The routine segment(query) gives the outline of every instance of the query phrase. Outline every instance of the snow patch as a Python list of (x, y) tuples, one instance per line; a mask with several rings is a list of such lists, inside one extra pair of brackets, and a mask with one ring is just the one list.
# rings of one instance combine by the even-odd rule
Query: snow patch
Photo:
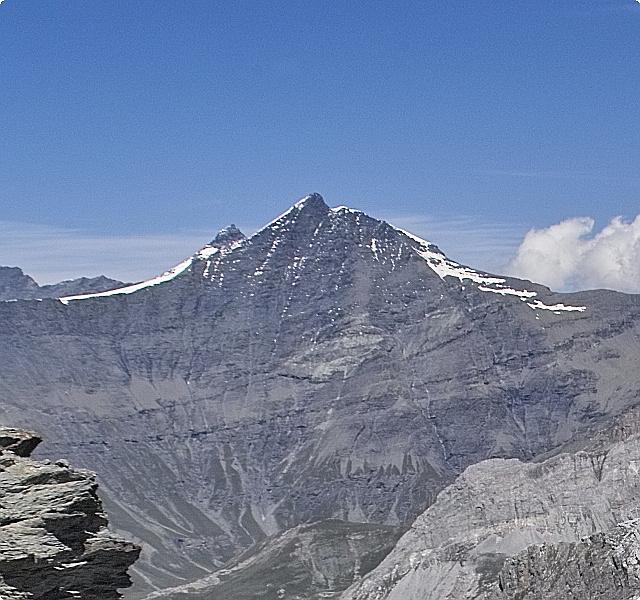
[[(498, 294), (503, 296), (513, 295), (524, 301), (537, 297), (537, 292), (525, 290), (518, 290), (505, 285), (506, 279), (483, 274), (449, 259), (432, 244), (410, 233), (398, 228), (394, 228), (418, 244), (419, 248), (414, 248), (415, 252), (425, 260), (431, 269), (437, 273), (443, 281), (447, 276), (458, 278), (461, 282), (465, 280), (469, 280), (477, 284), (480, 291)], [(586, 306), (568, 306), (561, 303), (553, 305), (547, 305), (538, 299), (527, 303), (528, 306), (535, 310), (547, 310), (559, 315), (563, 312), (582, 312), (586, 311)]]
[(344, 206), (339, 206), (330, 209), (330, 213), (335, 214), (344, 213), (360, 215), (365, 214), (361, 211)]
[(259, 276), (263, 274), (266, 267), (269, 262), (274, 254), (277, 248), (282, 242), (282, 238), (277, 236), (274, 239), (265, 259), (258, 268), (254, 271), (253, 276)]
[(62, 297), (58, 299), (65, 305), (71, 301), (88, 299), (91, 298), (134, 293), (142, 289), (150, 287), (172, 280), (191, 266), (194, 260), (194, 256), (177, 265), (159, 276), (149, 280), (136, 284), (103, 292), (72, 296)]
[(571, 311), (583, 312), (586, 310), (586, 306), (568, 306), (560, 303), (553, 305), (546, 305), (537, 299), (532, 302), (527, 304), (534, 309), (539, 309), (552, 311), (559, 315), (561, 311), (573, 312)]
[(465, 280), (469, 280), (479, 284), (502, 284), (506, 279), (487, 276), (479, 273), (470, 268), (464, 267), (431, 250), (417, 250), (417, 253), (426, 260), (431, 268), (443, 279), (447, 276), (455, 277), (461, 281)]
[[(195, 256), (195, 258), (202, 259), (208, 259), (212, 256), (220, 251), (220, 248), (216, 247), (206, 246), (198, 252)], [(238, 242), (233, 243), (237, 244)]]
[(521, 299), (534, 297), (538, 294), (532, 291), (522, 290), (522, 291), (504, 287), (498, 288), (493, 288), (478, 286), (481, 291), (496, 293), (502, 295), (512, 295), (517, 296), (523, 298)]

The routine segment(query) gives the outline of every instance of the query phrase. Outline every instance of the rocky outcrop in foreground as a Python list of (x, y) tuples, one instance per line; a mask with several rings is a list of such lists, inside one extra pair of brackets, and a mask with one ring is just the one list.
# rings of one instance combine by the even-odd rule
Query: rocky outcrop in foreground
[(103, 513), (94, 474), (89, 471), (71, 468), (63, 461), (54, 463), (30, 460), (28, 456), (41, 440), (34, 435), (23, 431), (0, 427), (0, 599), (5, 600), (60, 600), (71, 599), (110, 600), (122, 597), (116, 589), (130, 586), (127, 570), (139, 556), (140, 548), (113, 535), (106, 530), (107, 519)]

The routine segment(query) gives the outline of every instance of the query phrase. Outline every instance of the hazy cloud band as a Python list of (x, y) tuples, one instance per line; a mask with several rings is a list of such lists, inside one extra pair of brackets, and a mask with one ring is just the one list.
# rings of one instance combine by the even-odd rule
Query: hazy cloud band
[(195, 252), (211, 240), (212, 235), (200, 232), (165, 235), (147, 235), (134, 237), (120, 236), (95, 236), (85, 232), (27, 224), (0, 221), (0, 266), (17, 266), (41, 284), (53, 283), (83, 276), (89, 277), (104, 275), (127, 282), (135, 282), (150, 278), (170, 268)]
[[(491, 273), (512, 275), (542, 283), (558, 291), (564, 291), (602, 287), (632, 293), (640, 293), (640, 214), (630, 223), (617, 216), (600, 231), (594, 234), (594, 220), (588, 217), (571, 218), (543, 229), (532, 229), (525, 235), (525, 228), (518, 224), (481, 222), (471, 217), (433, 218), (418, 215), (385, 215), (386, 220), (436, 244), (453, 260)], [(128, 282), (135, 282), (154, 277), (190, 256), (214, 237), (212, 232), (198, 231), (138, 236), (99, 236), (80, 231), (26, 224), (0, 221), (0, 265), (20, 267), (42, 285), (83, 276), (104, 275)], [(242, 228), (247, 235), (256, 228)]]

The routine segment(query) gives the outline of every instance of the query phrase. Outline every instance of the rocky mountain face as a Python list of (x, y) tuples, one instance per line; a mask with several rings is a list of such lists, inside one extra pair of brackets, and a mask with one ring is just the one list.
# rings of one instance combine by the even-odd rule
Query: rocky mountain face
[[(640, 401), (640, 303), (638, 297), (607, 291), (556, 294), (538, 284), (481, 273), (450, 260), (433, 245), (355, 210), (329, 207), (313, 194), (248, 239), (232, 227), (182, 264), (150, 281), (107, 292), (51, 299), (0, 303), (0, 419), (38, 430), (55, 443), (46, 454), (64, 457), (99, 473), (103, 501), (116, 527), (143, 545), (130, 599), (204, 579), (254, 544), (303, 524), (331, 520), (408, 527), (465, 468), (488, 459), (531, 460), (609, 422)], [(497, 461), (516, 472), (520, 462)]]
[(378, 567), (341, 596), (341, 600), (433, 600), (437, 599), (514, 600), (566, 600), (582, 598), (628, 599), (640, 596), (640, 480), (638, 467), (640, 460), (639, 412), (635, 409), (624, 427), (614, 426), (600, 433), (595, 444), (591, 439), (585, 449), (574, 453), (562, 453), (543, 461), (525, 464), (517, 460), (494, 459), (471, 466), (450, 486), (441, 492), (435, 503), (416, 520), (394, 549)]
[(62, 296), (100, 292), (124, 286), (122, 282), (102, 276), (91, 278), (80, 278), (61, 282), (56, 284), (40, 286), (31, 277), (27, 275), (18, 267), (0, 267), (0, 301), (7, 301), (21, 299), (57, 298)]
[(17, 267), (0, 267), (0, 299), (4, 301), (7, 300), (12, 300), (20, 298), (32, 298), (39, 287), (35, 280), (23, 273), (21, 269)]
[(640, 595), (640, 534), (638, 519), (620, 524), (610, 531), (592, 535), (580, 541), (530, 546), (520, 555), (510, 560), (500, 573), (495, 592), (490, 596), (497, 600), (517, 598), (524, 600), (582, 600), (586, 598), (600, 598), (608, 600), (636, 600)]
[(54, 463), (34, 461), (27, 457), (41, 440), (30, 433), (0, 426), (0, 597), (4, 600), (61, 600), (75, 598), (89, 600), (114, 600), (121, 597), (117, 589), (132, 585), (126, 571), (139, 555), (140, 548), (108, 532), (106, 528), (107, 521), (96, 493), (97, 488), (94, 473), (69, 467), (65, 460)]

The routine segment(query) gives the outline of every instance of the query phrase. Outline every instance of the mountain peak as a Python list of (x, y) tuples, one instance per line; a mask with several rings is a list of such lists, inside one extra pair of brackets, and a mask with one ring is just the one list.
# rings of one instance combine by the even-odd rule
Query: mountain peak
[(232, 224), (219, 231), (215, 238), (211, 243), (210, 246), (221, 247), (226, 247), (236, 242), (246, 239), (246, 237), (236, 225)]
[(27, 297), (31, 294), (35, 293), (39, 286), (32, 278), (27, 275), (18, 267), (10, 267), (0, 266), (0, 300), (6, 300)]
[(329, 208), (320, 194), (316, 193), (313, 193), (303, 198), (294, 205), (299, 210), (303, 209), (312, 208), (321, 208), (326, 210)]

